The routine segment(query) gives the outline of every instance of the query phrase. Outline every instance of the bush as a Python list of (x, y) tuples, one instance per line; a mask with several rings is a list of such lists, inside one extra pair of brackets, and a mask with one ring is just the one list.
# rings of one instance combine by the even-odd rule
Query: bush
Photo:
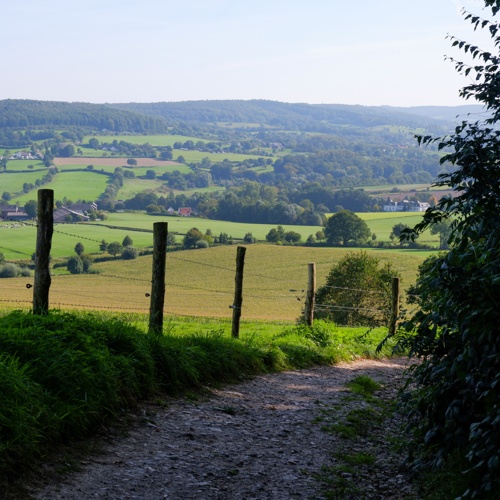
[(138, 249), (135, 248), (131, 246), (126, 246), (122, 251), (121, 255), (123, 260), (132, 260), (137, 258), (139, 253)]
[(203, 248), (208, 248), (210, 246), (208, 242), (209, 241), (203, 240), (198, 240), (196, 243), (196, 248), (200, 249)]
[(359, 326), (380, 326), (388, 324), (391, 308), (392, 278), (398, 275), (395, 269), (389, 264), (379, 267), (380, 260), (362, 251), (358, 253), (350, 252), (332, 267), (326, 279), (326, 284), (318, 289), (316, 296), (316, 317), (329, 319), (340, 325)]
[(78, 256), (73, 256), (68, 259), (67, 264), (67, 270), (72, 274), (80, 274), (84, 272), (84, 268), (82, 259)]
[(0, 267), (0, 278), (13, 278), (18, 277), (19, 273), (19, 269), (16, 264), (11, 263), (7, 263)]

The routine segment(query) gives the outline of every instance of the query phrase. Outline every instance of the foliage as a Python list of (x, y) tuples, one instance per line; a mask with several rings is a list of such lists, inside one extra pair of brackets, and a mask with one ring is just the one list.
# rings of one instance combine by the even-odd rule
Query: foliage
[(109, 253), (114, 256), (115, 256), (122, 251), (122, 245), (117, 241), (116, 241), (108, 244), (106, 248), (108, 253)]
[[(320, 363), (325, 364), (341, 359), (351, 359), (360, 348), (353, 332), (340, 332), (330, 326), (308, 338), (307, 326), (300, 335), (291, 331), (278, 336), (261, 332), (261, 339), (252, 334), (248, 339), (237, 340), (217, 329), (206, 331), (207, 325), (194, 325), (198, 332), (181, 335), (171, 332), (167, 335), (150, 335), (115, 317), (107, 317), (94, 314), (72, 314), (52, 312), (45, 317), (17, 311), (0, 318), (0, 394), (3, 400), (0, 409), (0, 483), (10, 476), (34, 465), (34, 460), (43, 457), (49, 449), (59, 443), (82, 438), (100, 429), (106, 421), (159, 389), (173, 395), (189, 389), (239, 380), (253, 374)], [(378, 340), (375, 334), (370, 341), (372, 352)], [(326, 347), (321, 347), (322, 339), (327, 339)]]
[(371, 236), (371, 232), (368, 227), (365, 221), (354, 213), (348, 210), (341, 210), (328, 219), (324, 232), (329, 245), (337, 245), (341, 244), (346, 246), (351, 242), (364, 242)]
[[(468, 490), (462, 495), (493, 499), (500, 488), (500, 381), (500, 338), (498, 334), (500, 283), (500, 167), (497, 159), (500, 153), (500, 132), (497, 127), (500, 116), (498, 84), (500, 80), (500, 57), (452, 36), (452, 44), (471, 56), (474, 65), (455, 60), (456, 69), (466, 75), (475, 74), (473, 82), (460, 91), (463, 97), (477, 99), (490, 111), (484, 122), (462, 123), (451, 136), (439, 138), (419, 137), (422, 144), (438, 143), (438, 148), (446, 152), (441, 161), (453, 164), (454, 170), (439, 176), (438, 186), (450, 185), (456, 193), (455, 198), (444, 198), (425, 213), (424, 220), (414, 228), (414, 234), (447, 220), (451, 221), (450, 252), (428, 261), (422, 268), (416, 288), (420, 310), (406, 323), (406, 336), (402, 337), (400, 344), (410, 348), (412, 354), (423, 360), (412, 372), (412, 381), (418, 385), (408, 396), (408, 407), (414, 423), (413, 434), (418, 447), (417, 465), (441, 466), (452, 461), (457, 455), (468, 462), (461, 469), (468, 479)], [(476, 28), (484, 28), (489, 34), (497, 51), (500, 43), (500, 24), (465, 12), (465, 17)], [(499, 2), (485, 1), (495, 15), (499, 9)]]
[(392, 278), (399, 274), (389, 263), (379, 268), (380, 260), (362, 251), (358, 253), (350, 252), (331, 268), (324, 285), (318, 289), (316, 296), (316, 317), (329, 319), (340, 325), (357, 325), (364, 326), (387, 325), (391, 310), (391, 300)]
[(122, 259), (127, 260), (132, 260), (137, 258), (139, 254), (139, 253), (138, 249), (131, 246), (127, 246), (123, 248), (121, 255)]
[(14, 278), (18, 276), (19, 274), (19, 269), (17, 265), (13, 263), (4, 263), (0, 268), (0, 278)]
[(75, 246), (74, 250), (77, 255), (80, 256), (83, 254), (84, 250), (84, 245), (80, 242), (78, 242)]
[(196, 228), (192, 228), (187, 231), (187, 232), (183, 239), (183, 245), (185, 249), (189, 249), (195, 247), (198, 241), (202, 240), (203, 238), (203, 233)]
[(38, 209), (38, 203), (34, 200), (29, 200), (24, 206), (24, 210), (29, 217), (33, 219), (37, 217)]
[(176, 243), (176, 235), (171, 232), (170, 231), (167, 235), (167, 246), (174, 246)]
[(243, 242), (249, 244), (255, 243), (256, 241), (256, 240), (251, 232), (247, 232), (244, 236), (243, 238)]
[(132, 246), (133, 244), (133, 240), (129, 237), (131, 236), (126, 235), (123, 240), (122, 242), (122, 246), (125, 247)]
[(84, 272), (83, 263), (82, 259), (77, 255), (78, 256), (73, 256), (68, 259), (67, 264), (67, 270), (72, 274), (80, 274)]

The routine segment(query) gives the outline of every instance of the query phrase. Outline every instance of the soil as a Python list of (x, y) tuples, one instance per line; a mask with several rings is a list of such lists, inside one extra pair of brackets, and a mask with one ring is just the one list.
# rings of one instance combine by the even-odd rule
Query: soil
[[(209, 388), (201, 395), (189, 394), (181, 398), (146, 404), (141, 407), (126, 435), (103, 444), (100, 453), (84, 456), (77, 471), (58, 475), (53, 465), (47, 463), (36, 482), (28, 486), (25, 498), (42, 499), (277, 499), (418, 499), (403, 457), (393, 446), (400, 438), (401, 418), (392, 411), (387, 411), (404, 379), (405, 359), (384, 360), (359, 360), (353, 363), (263, 375), (239, 384), (216, 389)], [(345, 384), (361, 375), (367, 375), (382, 385), (371, 399), (352, 393)], [(355, 433), (348, 435), (341, 429), (352, 429), (355, 414), (362, 418)]]

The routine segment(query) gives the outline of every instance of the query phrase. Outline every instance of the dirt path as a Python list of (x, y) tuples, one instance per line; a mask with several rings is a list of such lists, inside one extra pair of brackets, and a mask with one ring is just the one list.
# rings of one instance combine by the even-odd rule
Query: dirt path
[[(405, 360), (361, 360), (354, 363), (260, 376), (248, 382), (211, 391), (212, 396), (199, 400), (177, 399), (169, 401), (165, 409), (156, 406), (154, 414), (143, 413), (126, 437), (105, 446), (104, 454), (85, 459), (82, 470), (65, 477), (64, 482), (56, 484), (52, 481), (41, 489), (32, 492), (32, 497), (38, 499), (246, 499), (323, 499), (326, 490), (337, 492), (331, 498), (416, 499), (399, 455), (391, 449), (397, 426), (393, 416), (380, 417), (380, 404), (374, 406), (359, 396), (353, 396), (344, 385), (358, 375), (368, 375), (384, 385), (376, 394), (378, 402), (392, 400), (401, 382)], [(344, 422), (347, 415), (359, 415), (366, 420), (357, 435), (346, 438), (332, 431), (339, 422)]]

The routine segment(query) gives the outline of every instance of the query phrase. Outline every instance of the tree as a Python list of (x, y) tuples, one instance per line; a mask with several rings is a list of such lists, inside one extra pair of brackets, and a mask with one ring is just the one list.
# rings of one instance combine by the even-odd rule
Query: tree
[(12, 199), (12, 195), (8, 192), (4, 191), (2, 194), (2, 200), (7, 202), (11, 200)]
[(284, 240), (288, 243), (296, 243), (300, 242), (302, 237), (300, 233), (293, 231), (286, 231), (284, 235)]
[[(483, 104), (488, 113), (481, 121), (460, 123), (449, 137), (419, 137), (419, 144), (426, 145), (437, 143), (437, 149), (445, 152), (439, 162), (453, 166), (452, 170), (439, 175), (435, 186), (450, 186), (456, 196), (441, 199), (425, 212), (422, 222), (406, 235), (410, 238), (445, 221), (450, 221), (449, 251), (428, 260), (421, 267), (414, 293), (417, 297), (418, 311), (406, 322), (404, 331), (400, 333), (398, 344), (422, 360), (412, 372), (411, 382), (415, 383), (415, 390), (409, 394), (408, 402), (413, 424), (413, 451), (419, 459), (419, 463), (434, 466), (450, 463), (455, 466), (454, 475), (462, 474), (466, 481), (467, 497), (495, 498), (500, 490), (500, 406), (499, 402), (500, 378), (500, 336), (498, 332), (500, 309), (497, 302), (500, 295), (500, 200), (500, 136), (498, 129), (500, 118), (500, 63), (499, 44), (500, 24), (490, 19), (484, 19), (464, 11), (464, 16), (476, 29), (481, 28), (492, 38), (494, 52), (484, 52), (474, 45), (451, 36), (452, 45), (465, 52), (471, 59), (470, 63), (452, 59), (457, 71), (468, 77), (471, 83), (460, 91), (461, 96)], [(500, 10), (500, 1), (486, 0), (494, 18)], [(464, 491), (450, 493), (450, 498), (462, 496)]]
[(174, 246), (176, 243), (176, 238), (174, 234), (170, 232), (167, 235), (167, 246)]
[(400, 242), (400, 246), (404, 246), (403, 245), (405, 239), (400, 236), (405, 233), (410, 227), (407, 225), (403, 223), (398, 223), (393, 226), (390, 236), (391, 241), (392, 241), (397, 238)]
[(91, 138), (90, 140), (89, 138), (89, 147), (94, 148), (92, 149), (97, 149), (99, 146), (99, 140), (95, 138)]
[(82, 259), (78, 256), (73, 256), (68, 259), (67, 264), (67, 270), (72, 274), (79, 274), (83, 273), (83, 264)]
[(130, 166), (137, 166), (137, 160), (134, 158), (128, 158), (127, 160), (127, 164)]
[(99, 245), (99, 249), (101, 252), (105, 252), (107, 249), (107, 242), (103, 239)]
[(122, 246), (124, 247), (131, 246), (133, 245), (133, 241), (127, 234), (122, 241)]
[(431, 234), (436, 235), (434, 234), (439, 234), (440, 241), (439, 248), (443, 250), (449, 249), (448, 240), (452, 233), (451, 221), (447, 220), (442, 220), (441, 222), (437, 222), (432, 225), (430, 229)]
[(266, 236), (266, 241), (273, 243), (282, 243), (284, 239), (285, 233), (284, 228), (280, 225), (279, 224), (276, 228), (272, 228)]
[(123, 260), (132, 260), (137, 258), (139, 254), (139, 251), (135, 248), (131, 246), (127, 246), (123, 248), (121, 255)]
[(0, 252), (0, 264), (4, 262), (5, 260), (5, 258), (3, 252)]
[(107, 251), (113, 256), (115, 256), (120, 253), (122, 249), (122, 245), (119, 242), (115, 241), (116, 242), (112, 242), (107, 245)]
[(62, 148), (59, 153), (62, 157), (67, 157), (65, 158), (73, 157), (75, 153), (75, 148), (72, 144), (68, 144)]
[(351, 242), (364, 242), (371, 236), (371, 232), (365, 222), (358, 216), (355, 213), (348, 210), (340, 210), (328, 219), (324, 232), (328, 245), (337, 245), (341, 244), (346, 246)]
[(384, 326), (388, 324), (391, 310), (391, 300), (392, 278), (399, 275), (389, 263), (381, 267), (379, 259), (362, 251), (358, 253), (350, 252), (334, 265), (327, 276), (325, 285), (319, 288), (316, 295), (317, 310), (314, 315), (319, 318), (326, 318), (340, 325), (359, 326)]
[(80, 256), (83, 254), (84, 250), (84, 245), (80, 242), (78, 242), (75, 246), (74, 250), (77, 255)]
[(202, 239), (203, 239), (203, 233), (196, 228), (191, 228), (191, 230), (190, 228), (184, 237), (183, 242), (183, 244), (184, 248), (189, 249), (195, 247), (198, 241)]
[(249, 232), (245, 234), (243, 240), (244, 243), (251, 244), (256, 242), (256, 240), (251, 232)]
[(33, 200), (29, 200), (24, 206), (24, 210), (29, 217), (33, 219), (37, 217), (38, 211), (38, 205), (37, 201)]

